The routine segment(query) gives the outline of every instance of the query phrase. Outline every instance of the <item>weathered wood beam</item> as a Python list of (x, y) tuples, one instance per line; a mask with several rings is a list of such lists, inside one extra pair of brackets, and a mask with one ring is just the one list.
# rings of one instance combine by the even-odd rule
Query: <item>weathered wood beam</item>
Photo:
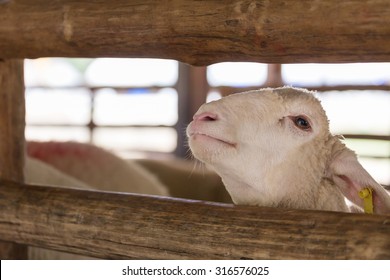
[[(24, 133), (25, 121), (23, 63), (22, 60), (0, 60), (0, 178), (22, 182), (24, 178), (23, 174), (24, 158)], [(0, 259), (23, 259), (27, 258), (27, 247), (14, 244), (13, 240), (9, 240), (11, 243), (0, 242)]]
[(0, 181), (0, 239), (103, 258), (128, 259), (238, 259), (242, 258), (267, 259), (390, 259), (390, 216), (278, 209), (274, 208), (247, 207), (156, 197), (64, 189), (51, 187), (31, 186), (8, 182)]
[(24, 150), (25, 108), (24, 99), (23, 60), (0, 60), (0, 147), (0, 178), (22, 182), (23, 182)]
[(205, 65), (222, 61), (255, 61), (267, 63), (329, 62), (358, 62), (390, 61), (390, 6), (387, 0), (375, 0), (361, 1), (357, 0), (289, 1), (276, 0), (270, 1), (233, 0), (227, 1), (161, 0), (106, 0), (77, 1), (69, 0), (11, 0), (0, 4), (0, 55), (6, 58), (31, 58), (47, 56), (86, 57), (110, 56), (115, 57), (146, 57), (171, 58), (195, 65)]

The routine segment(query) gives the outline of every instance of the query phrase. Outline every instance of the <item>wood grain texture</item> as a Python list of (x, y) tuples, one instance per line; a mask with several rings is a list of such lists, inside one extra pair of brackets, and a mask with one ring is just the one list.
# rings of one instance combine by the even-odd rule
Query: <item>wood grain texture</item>
[(0, 60), (0, 134), (1, 138), (0, 145), (0, 178), (18, 181), (23, 181), (24, 151), (24, 138), (25, 118), (24, 95), (23, 65), (23, 61), (19, 60)]
[[(19, 60), (0, 60), (0, 178), (5, 179), (23, 182), (24, 150), (24, 127), (25, 121), (23, 65), (23, 61)], [(27, 256), (26, 246), (22, 246), (11, 243), (0, 242), (0, 259), (25, 259)], [(12, 242), (14, 240), (8, 240)]]
[(146, 57), (171, 58), (195, 65), (204, 65), (224, 61), (254, 61), (266, 63), (329, 62), (349, 62), (390, 61), (390, 6), (386, 0), (370, 0), (366, 1), (354, 0), (326, 0), (322, 1), (306, 0), (299, 1), (267, 0), (258, 1), (242, 0), (215, 1), (175, 0), (105, 0), (76, 1), (70, 0), (34, 0), (13, 0), (0, 5), (0, 54), (6, 58), (30, 58), (47, 56), (88, 57), (110, 56), (115, 57)]
[(390, 259), (390, 216), (386, 216), (313, 211), (292, 210), (269, 208), (235, 206), (227, 204), (214, 204), (202, 202), (137, 195), (107, 193), (25, 185), (0, 181), (0, 238), (6, 240), (14, 240), (23, 244), (45, 247), (102, 258), (129, 259), (238, 259), (245, 258), (268, 259)]

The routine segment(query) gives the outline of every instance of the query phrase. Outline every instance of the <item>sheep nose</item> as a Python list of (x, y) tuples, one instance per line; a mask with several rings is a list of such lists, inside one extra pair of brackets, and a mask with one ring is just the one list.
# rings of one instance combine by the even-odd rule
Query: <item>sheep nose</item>
[(205, 113), (196, 114), (193, 116), (193, 120), (196, 121), (216, 121), (218, 119), (216, 114), (209, 112), (203, 112)]

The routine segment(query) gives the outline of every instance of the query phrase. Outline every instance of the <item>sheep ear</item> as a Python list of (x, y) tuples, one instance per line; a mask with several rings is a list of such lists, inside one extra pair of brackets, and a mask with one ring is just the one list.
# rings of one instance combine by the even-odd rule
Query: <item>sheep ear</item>
[(390, 196), (388, 192), (370, 176), (370, 175), (361, 165), (358, 161), (355, 153), (349, 149), (337, 138), (332, 147), (332, 152), (330, 162), (328, 169), (328, 177), (338, 186), (341, 191), (350, 201), (363, 208), (363, 199), (360, 198), (358, 192), (367, 187), (371, 187), (373, 190), (373, 196), (374, 212), (379, 214), (390, 213)]

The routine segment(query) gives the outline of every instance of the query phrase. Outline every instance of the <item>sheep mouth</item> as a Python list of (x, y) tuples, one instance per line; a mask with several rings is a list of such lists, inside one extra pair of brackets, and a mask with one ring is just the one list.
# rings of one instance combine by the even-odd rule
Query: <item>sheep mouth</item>
[(234, 143), (218, 137), (203, 133), (196, 132), (198, 133), (193, 133), (189, 136), (192, 137), (195, 141), (197, 137), (198, 138), (207, 140), (216, 141), (229, 146), (232, 147), (236, 147), (236, 144)]

